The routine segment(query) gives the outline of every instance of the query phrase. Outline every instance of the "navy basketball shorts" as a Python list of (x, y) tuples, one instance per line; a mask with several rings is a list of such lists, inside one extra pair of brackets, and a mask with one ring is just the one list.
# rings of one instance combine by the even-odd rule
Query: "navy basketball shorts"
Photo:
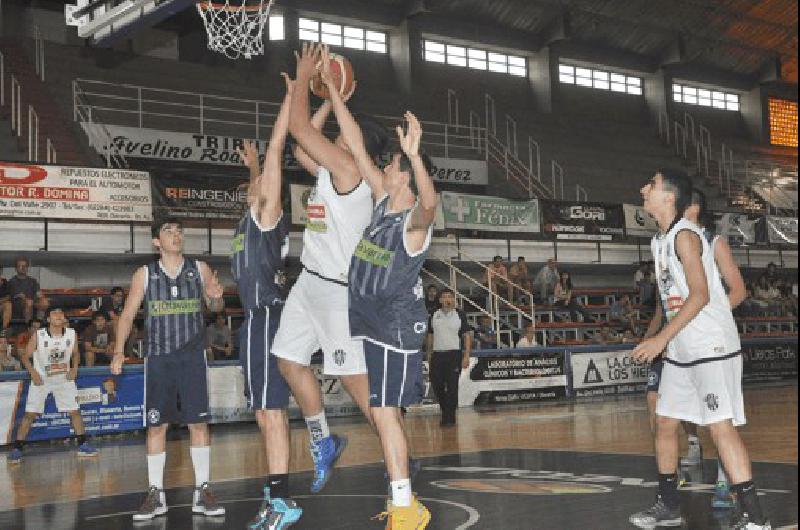
[(282, 304), (270, 307), (246, 311), (244, 321), (239, 331), (239, 359), (243, 370), (245, 386), (244, 390), (249, 409), (283, 409), (288, 407), (290, 390), (279, 370), (277, 357), (271, 353), (272, 343), (280, 323)]
[(152, 427), (164, 424), (191, 424), (207, 422), (209, 418), (209, 411), (206, 356), (203, 350), (193, 352), (182, 352), (160, 356), (148, 356), (145, 361), (145, 426)]
[(421, 351), (400, 351), (389, 346), (366, 339), (363, 341), (369, 386), (371, 407), (406, 407), (421, 402), (423, 395), (423, 355)]
[(664, 364), (663, 357), (661, 356), (651, 362), (648, 366), (648, 378), (646, 392), (658, 392), (659, 390), (662, 374)]

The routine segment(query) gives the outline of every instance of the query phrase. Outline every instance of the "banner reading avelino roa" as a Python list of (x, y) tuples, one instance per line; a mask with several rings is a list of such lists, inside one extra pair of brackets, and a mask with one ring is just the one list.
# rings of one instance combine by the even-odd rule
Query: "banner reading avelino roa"
[(503, 198), (464, 194), (451, 192), (441, 192), (441, 200), (445, 226), (449, 229), (464, 229), (503, 232), (507, 231), (536, 233), (540, 232), (539, 209), (539, 201), (535, 199), (519, 201)]

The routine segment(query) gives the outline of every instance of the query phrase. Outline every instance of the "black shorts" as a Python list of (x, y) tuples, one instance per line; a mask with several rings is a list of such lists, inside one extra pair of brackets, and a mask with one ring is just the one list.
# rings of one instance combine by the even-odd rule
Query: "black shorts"
[(423, 395), (423, 356), (421, 351), (409, 352), (399, 351), (388, 346), (376, 343), (367, 339), (363, 341), (369, 386), (371, 407), (406, 407), (421, 402)]
[(145, 426), (156, 426), (164, 424), (190, 424), (208, 422), (209, 412), (206, 357), (203, 349), (192, 353), (184, 352), (160, 356), (148, 356), (145, 361)]
[(277, 358), (271, 351), (273, 341), (280, 322), (282, 306), (281, 305), (247, 311), (245, 320), (239, 330), (239, 358), (244, 374), (245, 386), (244, 390), (248, 405), (252, 409), (283, 409), (289, 406), (289, 387), (279, 370)]
[(648, 365), (648, 379), (646, 392), (658, 392), (660, 385), (664, 362), (662, 355), (657, 358)]

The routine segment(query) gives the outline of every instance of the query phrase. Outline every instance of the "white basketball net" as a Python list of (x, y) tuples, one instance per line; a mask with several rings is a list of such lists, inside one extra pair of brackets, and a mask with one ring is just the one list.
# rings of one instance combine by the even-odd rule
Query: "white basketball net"
[(242, 56), (247, 59), (264, 53), (263, 30), (268, 19), (271, 8), (275, 0), (258, 0), (258, 2), (245, 0), (220, 0), (214, 3), (204, 0), (196, 4), (198, 12), (203, 20), (208, 37), (207, 45), (210, 50), (222, 53), (231, 59), (237, 59)]

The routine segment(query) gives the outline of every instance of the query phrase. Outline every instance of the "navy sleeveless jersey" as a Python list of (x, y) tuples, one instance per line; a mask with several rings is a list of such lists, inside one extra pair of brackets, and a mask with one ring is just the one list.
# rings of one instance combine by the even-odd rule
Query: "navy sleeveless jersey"
[(232, 275), (237, 284), (243, 309), (247, 312), (251, 310), (267, 307), (285, 299), (285, 273), (284, 266), (289, 246), (289, 221), (283, 214), (274, 227), (265, 230), (260, 226), (249, 209), (237, 226), (232, 245)]
[(372, 219), (353, 255), (349, 273), (349, 314), (351, 334), (354, 338), (365, 338), (402, 350), (413, 351), (421, 349), (427, 330), (428, 317), (423, 298), (423, 290), (420, 271), (426, 258), (430, 237), (430, 232), (424, 250), (413, 256), (409, 255), (404, 244), (404, 234), (411, 210), (395, 213), (388, 212), (388, 195), (375, 206)]
[(156, 356), (169, 355), (178, 352), (197, 353), (202, 354), (205, 346), (205, 329), (202, 309), (204, 290), (201, 275), (196, 261), (186, 258), (177, 277), (173, 279), (166, 274), (158, 261), (145, 266), (147, 275), (144, 302), (147, 343), (146, 354)]

